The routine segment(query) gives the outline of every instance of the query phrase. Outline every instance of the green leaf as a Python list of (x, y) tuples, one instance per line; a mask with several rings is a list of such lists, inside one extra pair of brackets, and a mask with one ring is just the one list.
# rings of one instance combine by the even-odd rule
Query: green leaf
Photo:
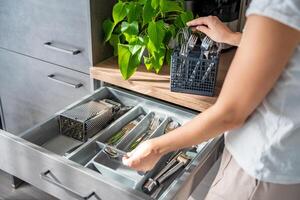
[(169, 44), (169, 42), (171, 38), (176, 36), (176, 30), (174, 25), (170, 25), (166, 26), (165, 24), (166, 34), (163, 42), (165, 43), (163, 44), (167, 44), (165, 45)]
[(144, 63), (146, 67), (147, 70), (150, 71), (153, 69), (152, 66), (153, 58), (151, 57), (149, 58), (145, 56), (142, 58), (144, 59)]
[(118, 47), (118, 62), (120, 70), (122, 75), (125, 80), (128, 79), (129, 67), (129, 61), (131, 57), (131, 54), (127, 45), (119, 44)]
[(144, 39), (141, 37), (138, 36), (134, 38), (128, 46), (129, 46), (129, 49), (132, 55), (136, 54), (136, 53), (142, 49), (143, 49), (143, 52), (145, 48)]
[(130, 23), (123, 21), (121, 25), (121, 31), (122, 33), (125, 37), (127, 42), (130, 43), (131, 41), (135, 39), (139, 32), (138, 22), (134, 21), (135, 22)]
[(152, 18), (155, 17), (156, 13), (157, 13), (153, 7), (151, 5), (151, 0), (147, 0), (144, 6), (143, 11), (143, 25), (144, 25), (150, 22), (151, 20), (152, 22)]
[(128, 22), (139, 21), (140, 17), (141, 17), (142, 7), (140, 6), (141, 5), (134, 2), (130, 2), (130, 5), (129, 3), (127, 10), (128, 8), (128, 14), (127, 19), (128, 17)]
[(129, 45), (129, 50), (133, 56), (135, 54), (144, 46), (141, 45)]
[(154, 52), (152, 65), (155, 70), (156, 73), (159, 73), (163, 65), (165, 56), (165, 50), (166, 52), (165, 48), (161, 48), (163, 49), (158, 50), (160, 51)]
[(111, 37), (112, 33), (114, 29), (114, 25), (112, 21), (108, 19), (104, 21), (103, 24), (103, 28), (105, 35), (105, 42), (107, 42)]
[(163, 12), (183, 12), (183, 9), (177, 1), (163, 0), (161, 0), (160, 3), (160, 10)]
[(190, 11), (186, 12), (185, 12), (180, 15), (182, 23), (184, 24), (185, 27), (187, 25), (185, 24), (189, 21), (190, 21), (194, 19), (193, 13)]
[(118, 3), (114, 5), (113, 10), (113, 14), (112, 12), (114, 23), (115, 25), (121, 21), (126, 17), (127, 13), (126, 8), (126, 4), (120, 1)]
[(139, 22), (135, 21), (131, 23), (130, 23), (123, 21), (121, 24), (121, 31), (122, 33), (126, 33), (132, 35), (138, 35), (139, 31), (139, 28), (138, 23)]
[(158, 49), (163, 44), (163, 40), (165, 36), (165, 30), (164, 23), (161, 19), (160, 21), (154, 22), (153, 21), (149, 23), (148, 30), (147, 28), (149, 38), (150, 40), (153, 44), (155, 49)]
[(177, 28), (182, 28), (186, 26), (182, 23), (181, 17), (182, 16), (178, 15), (175, 20), (174, 23)]
[(115, 34), (112, 34), (110, 39), (109, 42), (112, 47), (113, 45), (114, 51), (114, 55), (117, 56), (118, 54), (118, 45), (120, 42), (119, 35)]
[(151, 6), (155, 9), (157, 9), (159, 7), (160, 3), (161, 0), (151, 0)]
[(141, 59), (144, 49), (145, 48), (141, 48), (134, 54), (132, 54), (130, 50), (130, 45), (119, 44), (118, 47), (118, 61), (120, 69), (122, 75), (125, 80), (129, 79), (134, 73), (139, 65), (140, 65)]
[(171, 58), (173, 50), (171, 49), (167, 49), (166, 52), (166, 57), (165, 58), (168, 65), (170, 66), (171, 62)]

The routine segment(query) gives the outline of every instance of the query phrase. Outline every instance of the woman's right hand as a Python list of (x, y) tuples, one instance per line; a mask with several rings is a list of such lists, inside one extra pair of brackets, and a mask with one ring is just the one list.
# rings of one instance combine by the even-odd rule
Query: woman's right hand
[(197, 31), (203, 32), (205, 34), (213, 40), (220, 43), (224, 43), (229, 44), (234, 46), (238, 46), (240, 42), (241, 38), (241, 33), (237, 32), (232, 32), (225, 24), (220, 21), (218, 17), (214, 16), (209, 16), (207, 17), (201, 17), (193, 20), (187, 23), (187, 26), (194, 27), (195, 27)]

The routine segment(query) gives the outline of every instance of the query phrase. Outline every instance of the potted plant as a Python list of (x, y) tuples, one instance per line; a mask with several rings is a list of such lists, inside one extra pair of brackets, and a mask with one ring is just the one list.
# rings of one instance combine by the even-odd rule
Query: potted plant
[(149, 72), (154, 70), (157, 73), (159, 73), (165, 62), (170, 62), (172, 47), (170, 43), (175, 37), (178, 30), (185, 26), (186, 22), (193, 19), (193, 14), (184, 10), (184, 0), (120, 0), (113, 6), (112, 19), (108, 19), (103, 23), (103, 27), (105, 34), (105, 41), (110, 43), (114, 49), (114, 55), (118, 56), (118, 62), (122, 76), (126, 80), (130, 78), (135, 72), (138, 66), (143, 62)]

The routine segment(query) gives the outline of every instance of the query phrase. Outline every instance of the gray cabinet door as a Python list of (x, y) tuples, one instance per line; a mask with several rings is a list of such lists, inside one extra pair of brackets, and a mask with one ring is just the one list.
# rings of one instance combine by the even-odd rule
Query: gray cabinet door
[(0, 94), (3, 110), (4, 121), (7, 131), (17, 134), (48, 118), (52, 114), (81, 97), (89, 93), (90, 88), (89, 84), (90, 80), (88, 75), (75, 71), (37, 60), (32, 58), (0, 49)]
[(89, 74), (89, 67), (92, 64), (91, 47), (90, 0), (53, 0), (49, 1), (33, 0), (0, 0), (0, 47), (4, 48), (27, 55), (84, 72)]

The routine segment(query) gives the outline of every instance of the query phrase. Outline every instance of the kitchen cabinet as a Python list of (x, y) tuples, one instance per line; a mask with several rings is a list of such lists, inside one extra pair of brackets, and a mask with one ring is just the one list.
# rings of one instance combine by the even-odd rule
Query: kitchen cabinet
[(48, 63), (42, 61), (1, 49), (0, 50), (0, 92), (3, 117), (6, 129), (7, 130), (13, 133), (20, 133), (40, 122), (46, 119), (52, 114), (81, 97), (88, 94), (90, 90), (90, 82), (89, 75)]
[(114, 1), (100, 0), (78, 0), (75, 2), (72, 0), (54, 0), (50, 1), (30, 0), (0, 0), (0, 47), (52, 63), (63, 66), (86, 73), (88, 73), (89, 66), (111, 55), (111, 51), (104, 45), (101, 27), (103, 20), (111, 15), (111, 9)]
[(81, 97), (89, 93), (90, 89), (89, 68), (93, 63), (97, 63), (103, 59), (111, 55), (111, 49), (104, 44), (101, 24), (105, 18), (111, 16), (111, 12), (114, 1), (98, 0), (55, 0), (51, 1), (29, 0), (0, 0), (0, 97), (2, 101), (3, 114), (1, 119), (4, 129), (12, 133), (18, 134), (47, 118), (52, 114)]
[[(108, 164), (111, 160), (103, 159), (103, 149), (105, 144), (104, 139), (113, 134), (123, 126), (143, 112), (145, 116), (131, 133), (117, 144), (118, 151), (125, 151), (127, 142), (135, 137), (139, 133), (135, 131), (143, 127), (149, 116), (153, 113), (161, 118), (162, 120), (152, 137), (156, 137), (164, 133), (167, 122), (174, 121), (183, 124), (195, 116), (196, 112), (176, 106), (132, 92), (123, 89), (112, 87), (103, 87), (91, 94), (68, 106), (43, 122), (24, 132), (19, 137), (4, 131), (0, 131), (0, 169), (5, 171), (60, 199), (100, 199), (104, 200), (123, 199), (152, 199), (150, 196), (144, 193), (141, 187), (149, 177), (151, 177), (165, 166), (165, 162), (169, 159), (170, 155), (163, 157), (153, 171), (144, 174), (138, 173), (122, 165), (120, 161), (113, 161), (119, 163), (112, 165)], [(66, 111), (91, 101), (98, 101), (102, 99), (112, 99), (125, 106), (134, 107), (119, 118), (113, 121), (105, 128), (101, 130), (76, 149), (65, 154), (61, 152), (57, 154), (56, 149), (49, 149), (46, 144), (52, 140), (61, 136), (59, 125), (60, 115)], [(222, 138), (216, 138), (198, 145), (197, 150), (189, 164), (169, 179), (165, 186), (156, 199), (187, 199), (194, 189), (199, 183), (219, 156), (222, 149)], [(130, 174), (135, 173), (133, 180)], [(124, 169), (121, 174), (120, 169)], [(100, 165), (100, 169), (96, 167)]]

